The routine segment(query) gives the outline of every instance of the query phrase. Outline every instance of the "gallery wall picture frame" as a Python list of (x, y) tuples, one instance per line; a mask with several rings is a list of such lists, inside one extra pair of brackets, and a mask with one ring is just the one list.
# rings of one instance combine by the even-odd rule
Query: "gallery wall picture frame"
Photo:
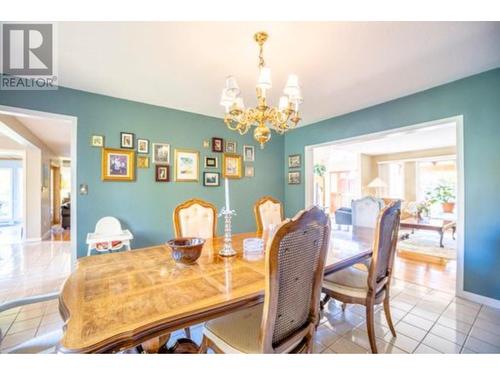
[(218, 172), (204, 172), (203, 175), (203, 186), (212, 187), (220, 186), (220, 173)]
[(180, 182), (199, 182), (199, 152), (195, 150), (175, 149), (174, 157), (175, 161), (175, 181)]
[(244, 173), (245, 177), (254, 177), (255, 175), (255, 169), (253, 165), (245, 165), (245, 168)]
[(110, 148), (102, 148), (101, 173), (101, 179), (104, 181), (135, 181), (135, 152), (131, 150), (116, 149)]
[(214, 156), (205, 156), (204, 161), (204, 168), (210, 169), (214, 169), (218, 168), (218, 157)]
[(149, 168), (149, 157), (147, 156), (139, 156), (138, 154), (137, 159), (137, 167), (142, 169)]
[(91, 138), (91, 146), (96, 147), (104, 147), (104, 136), (100, 135), (92, 135)]
[(226, 141), (225, 150), (226, 153), (233, 153), (233, 154), (237, 152), (237, 142), (235, 141), (228, 141), (230, 140)]
[(169, 182), (170, 180), (170, 167), (167, 165), (156, 164), (158, 165), (155, 165), (155, 178), (156, 182)]
[(135, 135), (132, 133), (125, 132), (121, 132), (120, 135), (120, 147), (124, 149), (134, 149), (134, 141)]
[(224, 152), (224, 142), (223, 138), (214, 137), (213, 136), (211, 140), (212, 148), (212, 152), (217, 152), (221, 153)]
[(204, 139), (206, 140), (203, 140), (203, 148), (209, 148), (210, 146), (210, 141), (208, 139)]
[(152, 153), (153, 163), (158, 164), (170, 164), (170, 144), (162, 143), (153, 143), (152, 146)]
[(144, 154), (149, 154), (149, 143), (150, 143), (148, 139), (139, 139), (138, 137), (137, 142), (137, 153)]
[(297, 185), (301, 183), (301, 172), (299, 171), (289, 171), (288, 174), (288, 184), (291, 185)]
[(301, 166), (301, 155), (299, 154), (288, 155), (288, 167), (291, 168), (300, 168)]
[(242, 176), (242, 156), (238, 154), (233, 154), (225, 153), (223, 156), (222, 170), (222, 174), (224, 178), (235, 179), (240, 179)]
[(244, 145), (243, 148), (243, 157), (245, 162), (254, 162), (255, 160), (255, 147), (251, 145)]

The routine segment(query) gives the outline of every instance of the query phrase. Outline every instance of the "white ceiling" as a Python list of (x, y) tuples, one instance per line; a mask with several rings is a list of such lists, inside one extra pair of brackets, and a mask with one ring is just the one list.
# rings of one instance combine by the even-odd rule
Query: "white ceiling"
[(386, 101), (500, 66), (500, 22), (314, 22), (310, 23), (276, 22), (225, 22), (97, 23), (65, 22), (58, 25), (58, 37), (59, 85), (222, 118), (222, 109), (219, 105), (220, 92), (226, 75), (233, 74), (237, 77), (247, 105), (255, 105), (255, 84), (257, 73), (257, 47), (252, 37), (255, 31), (266, 30), (271, 34), (264, 53), (267, 64), (272, 70), (274, 84), (270, 97), (275, 105), (289, 73), (298, 73), (303, 90), (302, 123), (307, 124)]
[(58, 157), (65, 157), (69, 158), (71, 155), (70, 151), (71, 137), (71, 127), (66, 124), (65, 122), (47, 118), (20, 116), (15, 118), (22, 123), (27, 128), (41, 141)]
[(326, 146), (323, 151), (327, 154), (331, 152), (328, 147), (332, 147), (336, 150), (342, 150), (371, 155), (378, 155), (431, 149), (456, 146), (456, 132), (455, 123), (444, 124), (432, 126), (406, 131), (398, 131), (381, 135), (369, 136), (362, 140), (358, 140), (351, 142), (341, 143), (330, 146)]

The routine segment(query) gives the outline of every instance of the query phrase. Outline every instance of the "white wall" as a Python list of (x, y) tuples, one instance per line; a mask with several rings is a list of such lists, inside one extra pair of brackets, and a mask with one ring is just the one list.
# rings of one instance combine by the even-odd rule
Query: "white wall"
[(25, 194), (26, 216), (25, 220), (26, 224), (26, 240), (38, 240), (48, 233), (51, 227), (50, 206), (50, 179), (46, 188), (42, 189), (42, 171), (45, 165), (50, 173), (50, 160), (56, 156), (45, 144), (32, 133), (19, 121), (15, 118), (10, 116), (0, 114), (0, 122), (16, 135), (17, 142), (9, 139), (2, 141), (5, 147), (12, 149), (16, 145), (21, 149), (25, 150)]

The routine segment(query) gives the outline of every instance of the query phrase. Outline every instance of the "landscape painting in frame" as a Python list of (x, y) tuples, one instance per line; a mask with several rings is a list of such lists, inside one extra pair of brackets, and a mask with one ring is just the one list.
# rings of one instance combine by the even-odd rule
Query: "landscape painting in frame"
[(162, 164), (170, 164), (170, 146), (169, 144), (157, 143), (153, 143), (153, 163)]
[(198, 181), (199, 171), (199, 152), (190, 150), (183, 150), (175, 149), (175, 180), (178, 181), (190, 182), (194, 182)]
[(254, 162), (255, 160), (255, 150), (254, 146), (248, 145), (244, 145), (243, 147), (243, 151), (244, 161), (247, 162)]
[(288, 164), (289, 168), (300, 168), (301, 166), (301, 155), (299, 154), (295, 154), (293, 155), (289, 155), (288, 160)]
[(220, 174), (217, 172), (204, 172), (203, 175), (203, 185), (206, 186), (220, 186)]
[(295, 171), (291, 172), (288, 172), (288, 184), (293, 185), (297, 185), (301, 183), (301, 176), (299, 171)]
[(101, 179), (105, 181), (133, 181), (135, 178), (135, 152), (127, 150), (104, 148), (102, 152)]
[(242, 159), (241, 155), (235, 154), (224, 154), (223, 161), (223, 178), (238, 179), (242, 177)]

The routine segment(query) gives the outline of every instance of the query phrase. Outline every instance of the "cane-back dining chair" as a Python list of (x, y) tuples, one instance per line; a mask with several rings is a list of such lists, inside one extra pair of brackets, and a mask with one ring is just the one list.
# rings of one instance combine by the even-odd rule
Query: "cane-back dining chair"
[(284, 220), (283, 207), (282, 203), (278, 200), (270, 196), (262, 196), (254, 205), (254, 211), (256, 222), (257, 232), (262, 232), (267, 229), (268, 229), (270, 225), (278, 225)]
[(323, 282), (323, 291), (326, 295), (321, 304), (322, 308), (330, 297), (345, 304), (358, 304), (366, 306), (366, 318), (368, 335), (372, 352), (377, 354), (374, 326), (374, 305), (383, 303), (385, 315), (392, 335), (396, 336), (390, 312), (390, 286), (397, 241), (400, 217), (400, 201), (395, 201), (382, 209), (377, 220), (373, 245), (373, 254), (368, 268), (363, 264), (358, 264), (326, 276)]
[(226, 315), (206, 323), (200, 352), (204, 353), (210, 348), (217, 353), (312, 353), (313, 339), (319, 317), (319, 305), (321, 290), (321, 283), (330, 234), (330, 221), (328, 216), (317, 207), (299, 212), (293, 219), (288, 219), (280, 225), (266, 249), (265, 270), (265, 289), (264, 302), (255, 306)]
[(217, 210), (214, 205), (201, 199), (193, 198), (180, 204), (174, 209), (173, 218), (175, 237), (197, 237), (205, 239), (216, 237)]

